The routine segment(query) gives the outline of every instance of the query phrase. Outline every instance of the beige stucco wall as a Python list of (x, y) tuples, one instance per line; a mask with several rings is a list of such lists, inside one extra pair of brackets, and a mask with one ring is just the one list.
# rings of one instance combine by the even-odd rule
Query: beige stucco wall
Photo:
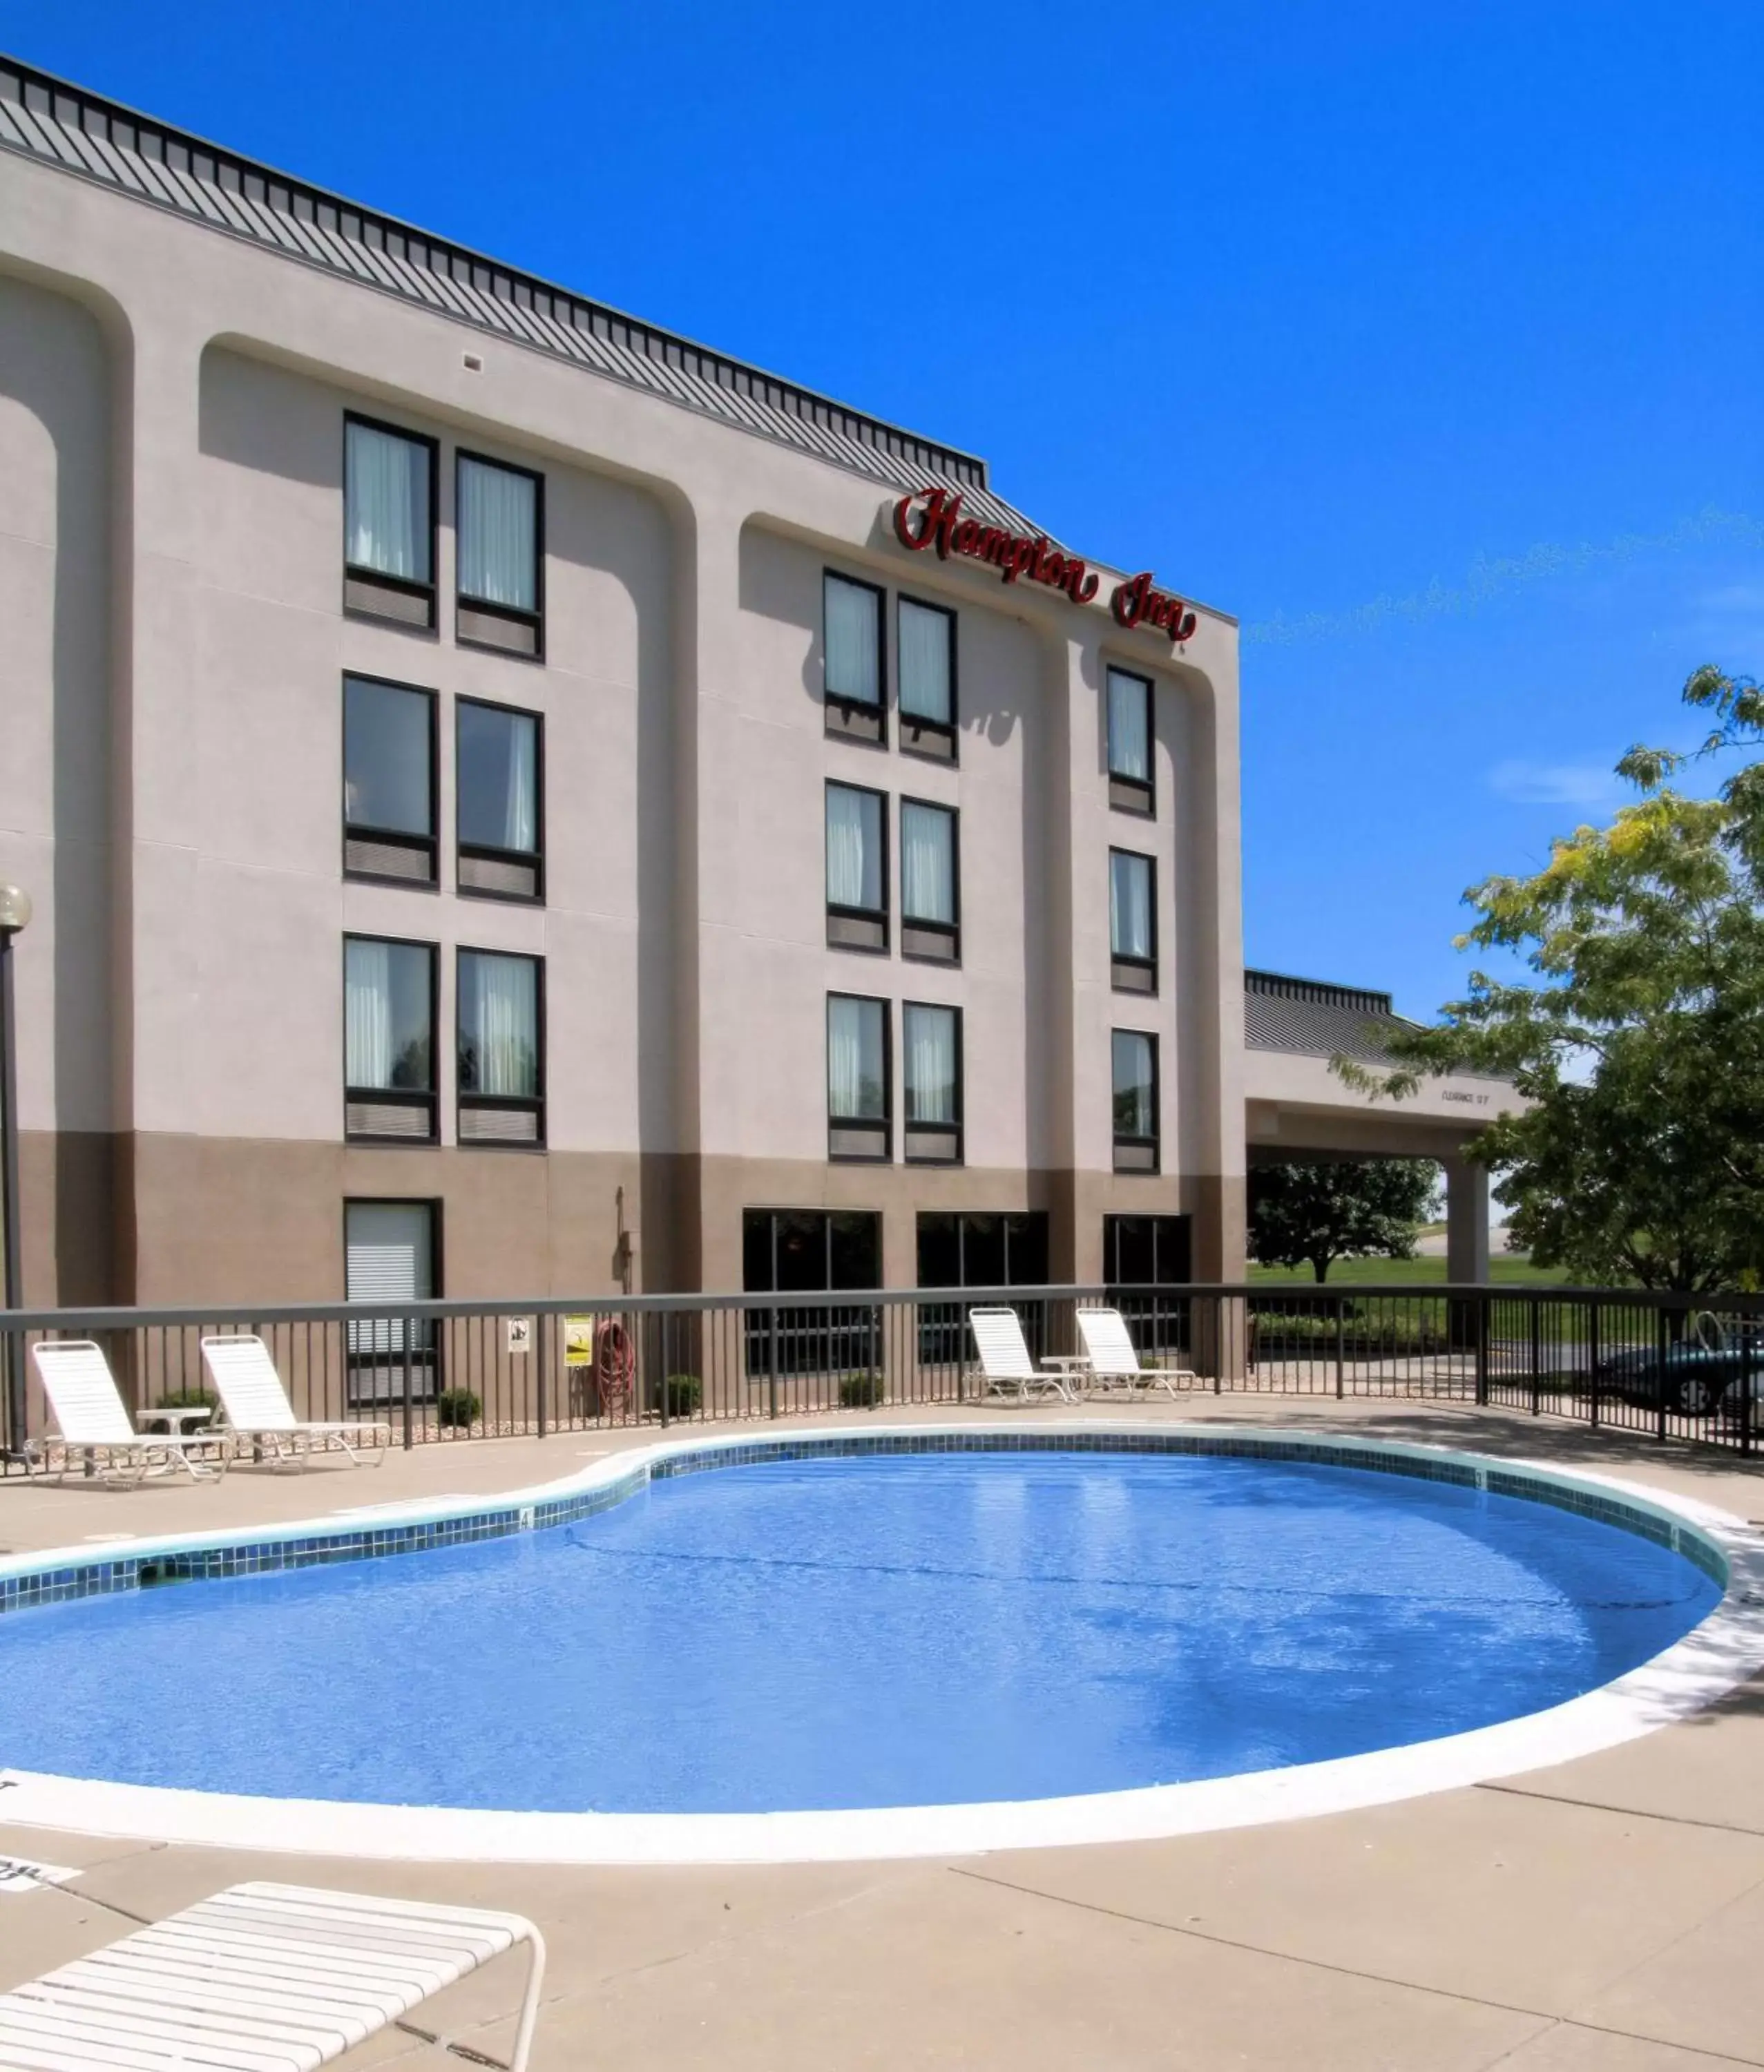
[[(645, 1285), (734, 1285), (742, 1206), (841, 1202), (887, 1214), (886, 1278), (911, 1280), (915, 1207), (1050, 1207), (1057, 1272), (1096, 1272), (1108, 1210), (1190, 1211), (1202, 1271), (1239, 1264), (1244, 1164), (1235, 625), (1207, 611), (1179, 657), (1163, 635), (1116, 629), (1104, 611), (897, 547), (883, 485), (20, 158), (0, 160), (0, 320), (27, 340), (42, 395), (6, 402), (0, 450), (23, 485), (0, 548), (0, 580), (27, 634), (30, 760), (1, 774), (0, 859), (49, 909), (21, 951), (24, 1120), (37, 1167), (80, 1130), (113, 1148), (119, 1295), (171, 1300), (336, 1293), (345, 1194), (417, 1194), (443, 1201), (451, 1292), (609, 1284), (615, 1188), (623, 1186)], [(824, 995), (833, 988), (961, 1004), (966, 1019), (967, 1169), (829, 1167), (825, 1157)], [(829, 565), (953, 605), (960, 613), (963, 757), (959, 771), (825, 737), (819, 697), (820, 571)], [(837, 775), (960, 807), (964, 960), (959, 972), (828, 950), (823, 913), (822, 785)], [(341, 1145), (341, 935), (349, 928), (441, 944), (442, 1147), (422, 1153)], [(339, 863), (340, 676), (347, 668), (421, 684), (441, 694), (442, 889), (434, 894), (343, 882)], [(353, 405), (442, 440), (438, 636), (347, 620), (340, 610), (342, 411)], [(547, 958), (548, 1154), (451, 1149), (451, 947), (462, 943)], [(539, 911), (451, 894), (450, 701), (464, 693), (538, 709), (546, 717), (547, 905)], [(451, 637), (451, 449), (460, 442), (544, 470), (547, 511), (547, 657), (543, 668), (459, 648)], [(1157, 679), (1159, 817), (1149, 826), (1108, 809), (1101, 683), (1111, 659)], [(1149, 1178), (1111, 1172), (1108, 1030), (1150, 1027), (1161, 1039), (1164, 1172)], [(1162, 989), (1153, 1001), (1108, 989), (1107, 851), (1112, 841), (1157, 857)], [(108, 697), (111, 761), (47, 737)], [(56, 614), (70, 524), (82, 538), (79, 623)], [(84, 961), (61, 957), (68, 902), (80, 902)]]

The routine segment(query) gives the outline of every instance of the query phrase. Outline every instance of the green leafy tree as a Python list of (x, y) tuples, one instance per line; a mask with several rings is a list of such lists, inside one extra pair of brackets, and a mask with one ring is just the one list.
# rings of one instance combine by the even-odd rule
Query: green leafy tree
[(1374, 1256), (1403, 1260), (1414, 1256), (1417, 1226), (1424, 1219), (1437, 1183), (1439, 1170), (1431, 1160), (1394, 1158), (1363, 1161), (1339, 1161), (1273, 1165), (1251, 1170), (1248, 1193), (1248, 1249), (1257, 1263), (1292, 1268), (1309, 1263), (1318, 1283), (1325, 1281), (1330, 1265), (1338, 1259)]
[[(1402, 1097), (1431, 1074), (1456, 1067), (1509, 1075), (1528, 1105), (1494, 1122), (1467, 1149), (1496, 1174), (1515, 1240), (1540, 1266), (1561, 1266), (1589, 1283), (1623, 1279), (1684, 1292), (1756, 1285), (1764, 1260), (1764, 763), (1748, 763), (1710, 800), (1683, 796), (1669, 782), (1690, 758), (1638, 746), (1617, 767), (1643, 794), (1606, 828), (1583, 827), (1554, 843), (1548, 865), (1532, 878), (1491, 877), (1465, 895), (1478, 917), (1458, 947), (1519, 952), (1536, 982), (1509, 982), (1473, 972), (1466, 997), (1446, 1007), (1442, 1024), (1392, 1043), (1399, 1068), (1382, 1075), (1340, 1059), (1334, 1067), (1351, 1085)], [(1764, 690), (1705, 667), (1688, 680), (1684, 699), (1715, 722), (1696, 758), (1764, 744)]]

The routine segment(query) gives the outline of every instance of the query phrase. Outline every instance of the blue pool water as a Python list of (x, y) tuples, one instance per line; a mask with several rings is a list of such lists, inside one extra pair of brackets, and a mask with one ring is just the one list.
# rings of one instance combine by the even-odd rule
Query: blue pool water
[(1689, 1561), (1631, 1534), (1540, 1503), (1357, 1470), (1219, 1457), (953, 1453), (763, 1463), (662, 1481), (619, 1507), (563, 1528), (430, 1552), (79, 1601), (0, 1618), (0, 1766), (231, 1792), (508, 1809), (698, 1811), (777, 1810), (1021, 1799), (1173, 1782), (1347, 1754), (1459, 1731), (1546, 1707), (1622, 1674), (1670, 1644), (1713, 1608), (1717, 1586)]

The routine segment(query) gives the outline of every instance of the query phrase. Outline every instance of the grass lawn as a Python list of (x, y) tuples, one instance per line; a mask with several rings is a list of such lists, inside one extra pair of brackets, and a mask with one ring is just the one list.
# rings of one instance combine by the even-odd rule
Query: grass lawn
[[(1443, 1285), (1446, 1280), (1446, 1260), (1435, 1256), (1408, 1260), (1363, 1259), (1338, 1260), (1331, 1266), (1325, 1289), (1380, 1286), (1408, 1288)], [(1535, 1268), (1522, 1256), (1502, 1254), (1491, 1257), (1489, 1277), (1492, 1286), (1560, 1285), (1569, 1279), (1565, 1269)], [(1295, 1269), (1251, 1264), (1248, 1277), (1252, 1282), (1315, 1288), (1314, 1277), (1309, 1265)]]

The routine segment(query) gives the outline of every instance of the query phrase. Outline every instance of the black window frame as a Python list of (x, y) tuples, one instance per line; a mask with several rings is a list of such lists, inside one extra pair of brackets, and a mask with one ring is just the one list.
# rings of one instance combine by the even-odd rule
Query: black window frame
[[(958, 1166), (965, 1162), (965, 1079), (964, 1017), (962, 1006), (950, 1002), (903, 999), (901, 1004), (903, 1161), (910, 1165)], [(953, 1122), (915, 1122), (911, 1113), (911, 1089), (907, 1076), (911, 1051), (907, 1039), (907, 1017), (913, 1009), (952, 1014), (955, 1026), (955, 1117)]]
[[(413, 631), (437, 635), (438, 624), (438, 512), (440, 441), (433, 436), (347, 409), (343, 412), (342, 519), (344, 534), (343, 561), (343, 610), (345, 615)], [(352, 424), (428, 449), (429, 580), (425, 583), (396, 577), (348, 561), (348, 427)], [(376, 609), (371, 599), (376, 593), (426, 602), (426, 617), (419, 620), (406, 614)], [(360, 594), (352, 596), (352, 584)]]
[[(546, 956), (538, 954), (482, 944), (462, 944), (454, 945), (454, 1042), (455, 1142), (462, 1149), (542, 1153), (547, 1149), (547, 1095), (549, 1076)], [(537, 1094), (532, 1096), (483, 1094), (464, 1086), (462, 963), (467, 956), (523, 960), (536, 967), (535, 1003)], [(463, 1118), (468, 1114), (532, 1114), (535, 1133), (530, 1137), (483, 1137), (467, 1134)]]
[[(903, 816), (908, 804), (945, 814), (952, 823), (951, 860), (953, 922), (948, 923), (911, 917), (907, 913), (904, 878), (901, 892), (900, 943), (902, 958), (909, 960), (958, 967), (961, 961), (961, 828), (960, 808), (940, 801), (903, 793), (898, 799), (897, 817)], [(896, 844), (900, 854), (904, 857), (903, 837)], [(929, 941), (915, 941), (914, 937), (927, 937)]]
[[(354, 669), (344, 669), (340, 678), (343, 713), (342, 734), (342, 827), (343, 872), (345, 879), (433, 891), (438, 889), (438, 832), (440, 775), (438, 733), (438, 693), (430, 688)], [(428, 783), (431, 833), (425, 839), (402, 831), (382, 829), (350, 820), (347, 707), (349, 684), (353, 680), (421, 697), (428, 701)], [(427, 856), (427, 874), (421, 878), (352, 865), (350, 857), (351, 842), (362, 842)]]
[[(1129, 1028), (1111, 1028), (1111, 1116), (1114, 1170), (1117, 1173), (1155, 1174), (1161, 1170), (1161, 1047), (1157, 1031)], [(1148, 1137), (1120, 1133), (1115, 1119), (1115, 1101), (1118, 1095), (1114, 1068), (1115, 1038), (1123, 1035), (1133, 1037), (1149, 1044), (1150, 1054), (1151, 1133)]]
[[(454, 450), (454, 510), (455, 595), (455, 640), (458, 644), (520, 660), (543, 664), (545, 655), (545, 631), (546, 589), (545, 476), (542, 471), (464, 447)], [(534, 572), (535, 608), (531, 612), (467, 594), (460, 584), (463, 557), (459, 552), (461, 503), (459, 487), (462, 463), (467, 462), (527, 478), (535, 484)], [(475, 637), (463, 628), (462, 615), (476, 614), (524, 631), (530, 637), (530, 646)]]
[[(454, 772), (455, 887), (460, 897), (541, 906), (545, 901), (546, 781), (545, 714), (500, 701), (461, 694), (454, 697)], [(461, 767), (459, 712), (468, 706), (532, 721), (535, 726), (535, 849), (531, 853), (467, 841), (460, 832)], [(530, 893), (467, 883), (464, 866), (468, 860), (515, 869), (528, 866), (532, 871), (533, 887)]]
[[(892, 1001), (886, 997), (849, 993), (837, 989), (828, 990), (824, 1018), (824, 1100), (826, 1106), (829, 1162), (879, 1165), (893, 1163), (894, 1080), (894, 1072)], [(830, 1012), (836, 1000), (849, 1000), (881, 1009), (882, 1054), (880, 1076), (883, 1094), (883, 1114), (879, 1121), (874, 1117), (838, 1117), (833, 1113), (830, 1065)], [(870, 1137), (881, 1148), (870, 1150), (860, 1149), (853, 1141), (841, 1145), (841, 1136), (849, 1140)]]
[[(820, 635), (824, 732), (841, 738), (870, 743), (886, 749), (888, 745), (887, 718), (887, 588), (829, 566), (823, 568)], [(828, 584), (836, 582), (869, 591), (877, 600), (877, 701), (874, 705), (831, 691), (826, 680)]]
[[(432, 1148), (439, 1141), (440, 1061), (438, 1042), (441, 945), (434, 941), (356, 929), (343, 931), (342, 1036), (343, 1066), (344, 1143), (385, 1148)], [(431, 1085), (426, 1091), (394, 1087), (371, 1088), (352, 1087), (347, 1079), (348, 1040), (347, 944), (355, 940), (425, 950), (429, 958), (429, 1030)], [(428, 1129), (421, 1136), (350, 1129), (349, 1112), (352, 1104), (427, 1109)]]
[[(830, 777), (824, 779), (822, 825), (824, 861), (823, 884), (828, 947), (870, 955), (887, 955), (891, 947), (891, 894), (892, 876), (889, 794), (884, 790)], [(882, 906), (874, 910), (835, 903), (827, 895), (827, 796), (835, 787), (878, 800), (877, 820), (881, 852), (879, 870)]]
[[(882, 1310), (874, 1301), (803, 1305), (792, 1300), (808, 1293), (852, 1293), (859, 1297), (882, 1286), (886, 1220), (881, 1211), (845, 1208), (749, 1206), (742, 1210), (744, 1293), (783, 1298), (744, 1308), (743, 1350), (749, 1379), (882, 1371)], [(777, 1287), (780, 1219), (787, 1217), (818, 1220), (823, 1264), (821, 1289), (782, 1290)], [(866, 1220), (874, 1226), (874, 1280), (860, 1285), (834, 1285), (835, 1223), (840, 1219)], [(748, 1270), (750, 1231), (760, 1218), (766, 1221), (768, 1286), (752, 1286)]]
[[(1112, 990), (1142, 997), (1155, 997), (1159, 991), (1159, 923), (1157, 892), (1157, 859), (1153, 854), (1110, 845), (1111, 979)], [(1150, 919), (1151, 953), (1148, 958), (1127, 955), (1116, 950), (1113, 936), (1112, 861), (1116, 856), (1143, 864), (1149, 873), (1149, 910)]]
[[(959, 764), (960, 696), (958, 614), (954, 608), (903, 590), (895, 597), (896, 712), (901, 752), (917, 754), (952, 766)], [(948, 622), (950, 717), (945, 723), (907, 713), (901, 701), (898, 675), (900, 658), (905, 651), (899, 626), (901, 607), (907, 605), (943, 616)]]
[[(1156, 817), (1156, 684), (1153, 678), (1112, 663), (1105, 663), (1103, 703), (1110, 808), (1150, 818)], [(1114, 767), (1114, 740), (1112, 723), (1112, 700), (1110, 695), (1110, 680), (1117, 675), (1141, 686), (1145, 699), (1148, 775), (1142, 779), (1117, 773)]]

